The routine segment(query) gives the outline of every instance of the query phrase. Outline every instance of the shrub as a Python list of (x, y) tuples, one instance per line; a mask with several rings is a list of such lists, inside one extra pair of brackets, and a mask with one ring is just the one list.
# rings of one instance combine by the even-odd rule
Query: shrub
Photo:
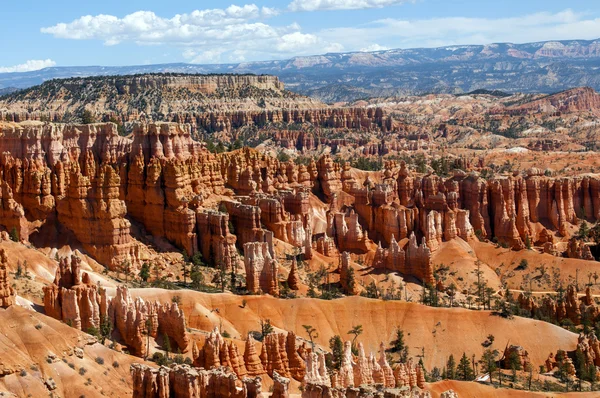
[(524, 270), (528, 268), (528, 261), (526, 259), (522, 259), (518, 266), (514, 269), (517, 270)]
[(185, 358), (180, 354), (178, 354), (174, 356), (173, 361), (174, 362), (177, 364), (183, 364), (185, 362)]
[(119, 368), (120, 365), (119, 365), (118, 361), (114, 361), (112, 364), (113, 368)]
[(79, 370), (79, 374), (82, 376), (86, 374), (87, 373), (87, 369), (83, 367), (82, 366)]
[(27, 375), (27, 373), (25, 369), (22, 369), (20, 373), (21, 378), (22, 377), (26, 377)]
[(290, 156), (286, 153), (282, 151), (278, 153), (277, 158), (280, 162), (287, 162), (290, 160)]
[(20, 240), (18, 231), (17, 231), (16, 227), (13, 227), (11, 230), (9, 235), (11, 240), (14, 242), (19, 242)]
[(104, 363), (104, 359), (101, 357), (96, 357), (95, 360), (96, 363), (100, 365), (103, 365)]

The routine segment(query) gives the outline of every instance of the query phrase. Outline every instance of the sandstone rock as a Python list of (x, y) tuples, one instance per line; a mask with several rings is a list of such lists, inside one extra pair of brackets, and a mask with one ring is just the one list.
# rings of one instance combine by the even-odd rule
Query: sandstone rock
[(342, 292), (348, 295), (357, 295), (359, 292), (355, 279), (351, 279), (351, 274), (353, 275), (355, 271), (350, 264), (350, 254), (347, 252), (343, 252), (341, 257), (340, 274), (340, 281), (342, 288)]
[(8, 259), (6, 253), (4, 249), (0, 249), (0, 308), (7, 308), (15, 304), (15, 292), (10, 283), (8, 279), (7, 265)]
[(247, 290), (254, 293), (262, 291), (268, 294), (275, 295), (279, 295), (278, 272), (278, 263), (274, 255), (272, 242), (249, 242), (244, 245), (244, 261), (246, 272)]
[(522, 346), (511, 345), (506, 348), (503, 357), (504, 357), (504, 361), (503, 365), (504, 369), (510, 369), (510, 358), (513, 356), (517, 356), (520, 364), (521, 364), (522, 369), (528, 369), (531, 365), (529, 358), (528, 353)]
[(261, 354), (261, 361), (267, 373), (272, 377), (274, 372), (275, 372), (284, 377), (290, 377), (289, 368), (289, 363), (287, 357), (287, 353), (285, 345), (286, 343), (286, 337), (284, 334), (270, 333), (265, 338), (263, 342), (263, 346), (264, 360)]
[(325, 366), (325, 359), (322, 353), (309, 352), (307, 356), (306, 363), (306, 370), (305, 375), (302, 381), (303, 385), (314, 385), (331, 386), (331, 382)]
[(287, 356), (289, 363), (289, 371), (292, 378), (299, 381), (303, 380), (305, 376), (306, 370), (306, 364), (304, 360), (300, 355), (296, 347), (296, 335), (292, 332), (288, 332), (286, 339), (286, 348)]
[(365, 354), (363, 345), (359, 341), (358, 346), (358, 356), (355, 363), (352, 364), (354, 377), (354, 384), (357, 386), (374, 384), (373, 376), (371, 370), (369, 360)]
[(566, 254), (567, 254), (567, 257), (592, 261), (596, 261), (590, 250), (590, 247), (583, 242), (575, 238), (571, 238), (568, 243)]
[(392, 369), (387, 361), (385, 353), (385, 346), (383, 342), (380, 345), (380, 354), (378, 363), (382, 370), (384, 378), (384, 386), (387, 388), (394, 388), (396, 384), (394, 374)]
[(273, 379), (274, 383), (273, 392), (270, 398), (289, 398), (289, 388), (290, 382), (289, 378), (282, 377), (275, 371), (273, 374)]
[(244, 360), (248, 375), (252, 377), (258, 376), (266, 374), (258, 354), (256, 350), (255, 342), (252, 336), (249, 334), (245, 343)]
[(300, 282), (298, 273), (297, 266), (296, 258), (294, 257), (292, 261), (291, 269), (290, 270), (287, 281), (289, 289), (297, 291), (298, 289), (299, 291), (299, 282)]
[(186, 365), (176, 365), (170, 368), (164, 367), (157, 369), (141, 364), (132, 364), (131, 370), (134, 386), (134, 397), (154, 398), (181, 397), (208, 397), (231, 398), (253, 398), (260, 397), (261, 384), (260, 378), (239, 380), (235, 374), (227, 373), (220, 369), (206, 370), (192, 368)]

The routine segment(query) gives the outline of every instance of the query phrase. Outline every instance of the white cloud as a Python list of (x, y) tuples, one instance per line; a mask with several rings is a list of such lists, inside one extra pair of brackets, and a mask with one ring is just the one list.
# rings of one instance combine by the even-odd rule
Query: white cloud
[(274, 17), (280, 14), (280, 12), (278, 9), (266, 7), (262, 7), (261, 12), (262, 16), (266, 18), (269, 18)]
[(304, 34), (300, 32), (295, 32), (289, 34), (283, 35), (280, 39), (277, 45), (277, 49), (282, 52), (288, 52), (297, 51), (302, 49), (314, 47), (318, 42), (318, 37), (312, 34)]
[[(83, 16), (67, 23), (59, 23), (50, 27), (42, 28), (42, 32), (58, 38), (78, 40), (102, 40), (107, 46), (127, 42), (142, 45), (162, 45), (178, 49), (182, 57), (190, 62), (203, 63), (222, 63), (291, 58), (297, 56), (346, 51), (380, 51), (393, 48), (433, 47), (460, 44), (485, 44), (497, 42), (527, 42), (560, 39), (597, 39), (600, 35), (600, 18), (594, 19), (587, 14), (577, 13), (569, 9), (555, 13), (544, 12), (505, 18), (482, 18), (452, 17), (421, 19), (388, 18), (365, 23), (361, 25), (309, 31), (304, 31), (297, 22), (291, 21), (288, 25), (278, 24), (277, 16), (280, 10), (250, 4), (219, 9), (196, 10), (186, 14), (180, 14), (167, 18), (150, 11), (138, 11), (123, 17), (109, 15)], [(353, 8), (360, 7), (378, 7), (412, 1), (408, 0), (299, 0), (291, 2), (289, 9), (301, 10)]]
[(359, 51), (362, 52), (373, 52), (389, 50), (389, 48), (375, 43), (366, 47), (360, 49)]
[(26, 72), (33, 71), (55, 66), (56, 62), (50, 59), (44, 60), (29, 60), (22, 64), (17, 65), (8, 67), (0, 67), (0, 73)]
[(367, 9), (370, 8), (381, 8), (393, 5), (398, 5), (407, 2), (411, 0), (294, 0), (289, 4), (288, 8), (293, 11), (306, 11), (329, 10)]
[(503, 42), (523, 43), (550, 40), (597, 39), (600, 35), (600, 19), (586, 19), (586, 15), (568, 9), (557, 13), (537, 13), (508, 18), (479, 18), (453, 17), (410, 20), (390, 18), (376, 21), (357, 27), (349, 27), (326, 29), (316, 33), (323, 41), (341, 43), (346, 49), (368, 49), (375, 43), (385, 43), (387, 47), (396, 48), (432, 47), (452, 45), (485, 44)]
[(323, 41), (315, 35), (301, 32), (301, 27), (295, 22), (285, 27), (267, 23), (266, 19), (276, 17), (280, 10), (251, 4), (242, 6), (233, 5), (223, 9), (196, 10), (186, 14), (178, 14), (170, 18), (161, 17), (150, 11), (138, 11), (120, 18), (112, 15), (83, 16), (68, 23), (61, 23), (40, 29), (42, 33), (50, 34), (57, 38), (77, 40), (102, 40), (106, 46), (113, 46), (125, 42), (133, 42), (139, 45), (165, 45), (183, 47), (182, 56), (191, 62), (204, 63), (235, 62), (251, 59), (285, 58), (296, 55), (304, 55), (326, 51), (331, 48), (340, 48), (340, 44)]

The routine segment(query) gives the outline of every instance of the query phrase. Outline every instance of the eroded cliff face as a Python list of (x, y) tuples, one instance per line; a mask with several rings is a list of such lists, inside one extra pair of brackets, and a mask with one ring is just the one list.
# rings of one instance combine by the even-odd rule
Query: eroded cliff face
[(127, 288), (123, 286), (117, 288), (115, 297), (108, 297), (105, 289), (99, 287), (91, 281), (88, 274), (81, 272), (81, 260), (75, 256), (69, 258), (62, 258), (56, 271), (54, 283), (44, 287), (44, 307), (46, 315), (62, 321), (79, 330), (88, 331), (92, 328), (99, 330), (104, 322), (109, 322), (120, 335), (122, 341), (134, 355), (145, 356), (148, 350), (147, 343), (148, 335), (153, 338), (160, 336), (167, 335), (172, 343), (185, 353), (188, 349), (189, 341), (184, 312), (174, 303), (146, 302), (140, 298), (132, 299)]
[[(477, 174), (457, 170), (446, 180), (431, 174), (415, 175), (402, 163), (386, 162), (384, 172), (378, 177), (357, 173), (346, 164), (340, 165), (327, 155), (307, 166), (277, 160), (249, 148), (217, 155), (207, 152), (200, 143), (190, 138), (190, 126), (172, 123), (138, 124), (131, 138), (120, 137), (114, 124), (64, 125), (29, 123), (0, 125), (0, 145), (6, 149), (0, 156), (0, 224), (8, 230), (16, 229), (22, 240), (51, 239), (64, 228), (71, 232), (91, 256), (113, 270), (127, 262), (134, 269), (140, 265), (141, 245), (132, 237), (129, 218), (139, 222), (149, 234), (167, 239), (191, 255), (200, 251), (204, 258), (228, 269), (245, 267), (253, 291), (277, 293), (277, 270), (272, 250), (249, 246), (245, 263), (237, 253), (245, 251), (246, 244), (278, 239), (300, 249), (306, 259), (310, 259), (314, 250), (326, 256), (337, 256), (344, 252), (361, 253), (376, 252), (374, 266), (412, 275), (428, 283), (433, 281), (431, 257), (445, 242), (455, 239), (470, 240), (478, 236), (520, 249), (529, 243), (545, 247), (550, 252), (558, 251), (553, 238), (566, 237), (582, 218), (592, 222), (600, 217), (600, 178), (592, 175), (568, 178), (546, 177), (540, 170), (532, 169), (525, 175), (506, 176), (485, 180)], [(327, 226), (313, 241), (312, 202), (315, 196), (325, 201)], [(589, 253), (574, 243), (569, 249), (570, 255), (590, 258)], [(231, 199), (215, 204), (216, 196)]]

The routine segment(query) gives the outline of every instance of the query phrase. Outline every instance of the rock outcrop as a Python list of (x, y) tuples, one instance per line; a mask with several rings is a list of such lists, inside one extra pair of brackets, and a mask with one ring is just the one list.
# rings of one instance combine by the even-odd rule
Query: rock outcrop
[(299, 349), (296, 345), (296, 337), (294, 333), (272, 333), (266, 336), (263, 342), (260, 357), (257, 351), (255, 341), (249, 333), (246, 343), (245, 351), (243, 357), (239, 353), (237, 347), (233, 342), (227, 342), (215, 328), (204, 342), (204, 346), (199, 350), (194, 342), (193, 357), (193, 362), (197, 366), (209, 369), (224, 367), (235, 373), (238, 377), (242, 378), (248, 375), (253, 377), (268, 374), (271, 378), (275, 373), (284, 378), (292, 378), (299, 381), (303, 380), (305, 376), (305, 363), (299, 353)]
[(340, 269), (340, 282), (342, 289), (343, 293), (349, 295), (355, 295), (359, 294), (359, 289), (355, 279), (355, 271), (350, 262), (351, 258), (349, 252), (343, 252), (341, 256)]
[(109, 298), (104, 289), (91, 282), (88, 273), (81, 273), (81, 260), (74, 255), (69, 258), (64, 258), (59, 261), (54, 283), (44, 287), (44, 307), (47, 315), (62, 321), (79, 330), (87, 331), (94, 327), (97, 331), (103, 322), (109, 322), (120, 335), (122, 340), (133, 354), (144, 357), (147, 353), (147, 334), (154, 338), (159, 335), (168, 337), (173, 347), (177, 347), (183, 352), (187, 351), (189, 342), (184, 312), (174, 303), (168, 303), (146, 302), (140, 298), (133, 300), (127, 287), (122, 286), (118, 287), (114, 298)]
[(278, 270), (279, 266), (274, 253), (272, 240), (265, 242), (249, 242), (244, 245), (244, 262), (246, 273), (247, 291), (254, 293), (262, 292), (276, 296), (279, 292)]
[(240, 380), (235, 374), (226, 372), (221, 369), (206, 370), (183, 365), (176, 365), (170, 368), (164, 366), (158, 369), (141, 364), (133, 364), (130, 369), (132, 375), (134, 388), (133, 397), (146, 398), (190, 398), (194, 397), (241, 398), (261, 398), (261, 378), (251, 379), (247, 378)]
[(0, 249), (0, 308), (7, 308), (15, 304), (15, 292), (9, 281), (8, 276), (7, 267), (8, 263), (8, 259), (6, 253), (4, 249)]

